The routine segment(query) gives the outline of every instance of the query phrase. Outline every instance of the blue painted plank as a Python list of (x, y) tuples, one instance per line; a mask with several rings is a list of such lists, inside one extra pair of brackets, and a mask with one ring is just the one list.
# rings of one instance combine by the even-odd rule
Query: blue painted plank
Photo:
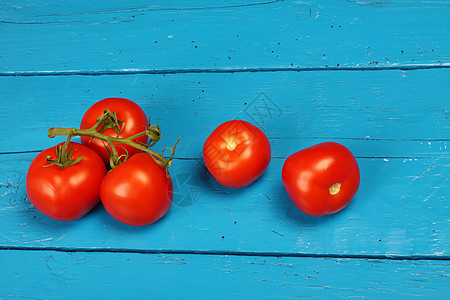
[[(17, 155), (0, 155), (2, 163), (1, 218), (3, 232), (0, 236), (0, 246), (38, 247), (91, 248), (221, 250), (252, 252), (357, 254), (386, 255), (421, 255), (444, 256), (449, 254), (448, 187), (449, 170), (447, 145), (448, 139), (448, 70), (417, 70), (413, 71), (329, 72), (281, 72), (267, 73), (98, 76), (1, 77), (0, 105), (1, 153), (17, 152)], [(45, 137), (46, 128), (53, 126), (77, 126), (85, 110), (94, 102), (107, 96), (121, 96), (136, 100), (161, 126), (164, 134), (160, 145), (171, 145), (181, 134), (183, 138), (171, 171), (180, 188), (169, 215), (153, 226), (134, 230), (117, 223), (100, 207), (78, 222), (68, 224), (52, 221), (34, 210), (26, 198), (23, 183), (28, 165), (36, 153), (18, 153), (46, 148), (56, 142)], [(281, 185), (280, 172), (284, 158), (296, 150), (330, 139), (338, 141), (349, 147), (359, 159), (362, 175), (361, 189), (351, 206), (338, 215), (319, 219), (307, 217), (298, 211), (288, 198)], [(259, 123), (271, 140), (273, 147), (273, 159), (265, 176), (248, 189), (233, 191), (217, 185), (204, 172), (200, 159), (203, 142), (212, 129), (221, 122), (236, 117)], [(270, 104), (272, 115), (253, 113), (263, 102)], [(193, 172), (193, 191), (185, 177)], [(190, 193), (201, 190), (197, 199)], [(131, 230), (136, 238), (128, 239)]]
[(163, 137), (161, 145), (173, 145), (179, 136), (183, 136), (177, 153), (177, 157), (192, 158), (201, 156), (203, 142), (214, 128), (223, 122), (235, 118), (245, 119), (261, 127), (271, 141), (275, 157), (287, 156), (301, 148), (326, 140), (333, 140), (347, 144), (358, 157), (435, 157), (448, 156), (450, 87), (447, 83), (450, 76), (450, 70), (435, 70), (396, 71), (290, 72), (217, 74), (197, 74), (110, 76), (0, 77), (0, 130), (0, 153), (46, 149), (57, 142), (46, 137), (47, 129), (54, 126), (79, 126), (81, 118), (90, 105), (103, 98), (114, 96), (124, 97), (134, 100), (152, 117), (152, 121), (161, 125)]
[(2, 2), (0, 13), (0, 72), (33, 71), (43, 72), (66, 71), (70, 72), (115, 70), (120, 71), (165, 69), (239, 70), (249, 68), (298, 68), (432, 66), (450, 65), (450, 33), (448, 29), (449, 1), (322, 1), (317, 4), (309, 2), (274, 0), (248, 0), (220, 2), (216, 1), (198, 0), (187, 3), (183, 1), (132, 2), (114, 1), (101, 2), (81, 1), (60, 5), (59, 1), (9, 1)]
[(24, 181), (26, 170), (34, 154), (11, 155), (0, 155), (0, 247), (79, 249), (151, 250), (222, 251), (242, 253), (274, 253), (278, 255), (293, 253), (313, 255), (359, 255), (448, 257), (450, 253), (450, 230), (448, 198), (450, 166), (449, 158), (389, 159), (366, 158), (357, 160), (361, 170), (361, 184), (360, 189), (350, 205), (338, 214), (320, 218), (307, 216), (298, 210), (290, 200), (281, 183), (281, 170), (284, 159), (273, 159), (263, 177), (247, 188), (235, 190), (218, 185), (205, 171), (203, 164), (195, 160), (175, 160), (170, 169), (175, 188), (174, 202), (168, 214), (155, 224), (140, 228), (135, 228), (121, 224), (110, 217), (101, 205), (78, 221), (67, 223), (52, 220), (35, 210), (26, 197)]
[(336, 298), (363, 298), (408, 299), (412, 298), (443, 299), (450, 293), (449, 270), (450, 265), (448, 261), (407, 261), (360, 259), (347, 259), (237, 256), (111, 253), (71, 253), (47, 251), (12, 251), (2, 250), (0, 254), (0, 295), (2, 299), (30, 298), (34, 299), (127, 298), (131, 295), (135, 298), (165, 298), (176, 299), (188, 297), (194, 299), (231, 299)]

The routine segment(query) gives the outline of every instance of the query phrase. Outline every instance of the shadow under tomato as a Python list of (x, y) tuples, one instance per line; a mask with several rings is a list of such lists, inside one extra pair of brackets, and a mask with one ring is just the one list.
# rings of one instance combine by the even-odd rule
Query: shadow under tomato
[(251, 194), (254, 193), (259, 193), (261, 190), (261, 184), (265, 184), (265, 181), (267, 176), (267, 172), (264, 172), (262, 175), (249, 185), (241, 188), (231, 188), (223, 186), (216, 182), (223, 190), (228, 192), (229, 194), (238, 195), (245, 193)]
[(245, 192), (245, 188), (233, 188), (227, 187), (219, 183), (211, 174), (206, 167), (203, 162), (197, 162), (195, 169), (195, 174), (198, 179), (199, 185), (204, 188), (205, 192), (211, 192), (221, 194), (230, 195), (228, 194), (234, 195), (238, 195)]
[(78, 226), (83, 222), (89, 222), (89, 219), (95, 218), (96, 213), (95, 211), (102, 207), (100, 201), (93, 209), (79, 219), (72, 221), (61, 221), (53, 219), (47, 216), (39, 211), (31, 205), (29, 209), (27, 209), (25, 214), (23, 214), (24, 218), (24, 223), (29, 224), (33, 224), (34, 228), (41, 228), (38, 230), (42, 230), (42, 232), (51, 232), (55, 236), (67, 233), (72, 228)]
[(61, 221), (55, 220), (47, 216), (35, 209), (26, 214), (25, 221), (24, 219), (25, 224), (32, 224), (35, 231), (40, 232), (51, 232), (52, 235), (57, 236), (65, 233), (71, 228), (78, 225), (79, 220), (71, 221)]
[(151, 224), (142, 226), (133, 226), (125, 224), (113, 218), (106, 210), (103, 206), (102, 206), (98, 213), (98, 217), (103, 225), (104, 226), (113, 230), (117, 232), (122, 232), (126, 233), (131, 231), (137, 233), (142, 232), (140, 233), (156, 230), (165, 223), (168, 218), (169, 220), (168, 214), (169, 216), (171, 212), (171, 208), (161, 219)]

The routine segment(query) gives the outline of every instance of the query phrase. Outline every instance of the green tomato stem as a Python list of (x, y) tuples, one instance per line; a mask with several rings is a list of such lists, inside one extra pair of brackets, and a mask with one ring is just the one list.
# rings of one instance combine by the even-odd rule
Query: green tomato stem
[[(112, 153), (110, 153), (111, 159), (111, 165), (113, 168), (120, 163), (120, 156), (119, 158), (115, 144), (116, 143), (127, 145), (148, 153), (151, 155), (154, 161), (166, 169), (166, 175), (167, 173), (167, 169), (170, 165), (172, 161), (176, 147), (179, 141), (179, 138), (174, 147), (168, 147), (165, 149), (171, 149), (172, 153), (169, 159), (167, 159), (162, 155), (147, 148), (154, 145), (161, 137), (160, 127), (156, 124), (150, 125), (148, 129), (144, 131), (126, 138), (119, 138), (120, 129), (119, 128), (119, 121), (117, 121), (116, 114), (112, 113), (108, 110), (105, 110), (105, 112), (102, 116), (98, 118), (96, 124), (92, 127), (88, 129), (67, 128), (55, 127), (48, 129), (47, 134), (49, 138), (53, 138), (57, 136), (68, 136), (68, 138), (74, 136), (86, 136), (104, 141), (108, 143), (112, 149)], [(111, 137), (98, 131), (99, 127), (105, 122), (109, 122), (108, 124), (114, 123), (118, 125), (114, 130), (118, 133), (116, 137)], [(151, 141), (149, 144), (134, 141), (141, 136), (148, 136)]]
[(73, 148), (71, 148), (69, 152), (69, 146), (71, 146), (70, 142), (71, 136), (72, 138), (72, 134), (69, 129), (67, 132), (67, 138), (65, 142), (62, 146), (57, 144), (56, 149), (56, 159), (55, 159), (51, 156), (46, 156), (46, 161), (49, 162), (49, 165), (45, 165), (42, 167), (49, 167), (55, 165), (62, 169), (80, 162), (82, 160), (82, 156), (81, 155), (79, 156), (74, 160), (71, 158), (73, 153)]

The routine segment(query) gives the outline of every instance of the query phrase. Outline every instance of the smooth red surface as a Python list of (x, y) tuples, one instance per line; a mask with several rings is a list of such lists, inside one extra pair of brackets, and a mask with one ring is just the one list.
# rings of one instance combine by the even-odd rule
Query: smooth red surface
[(155, 222), (164, 216), (168, 211), (171, 205), (173, 196), (173, 187), (171, 178), (166, 176), (164, 168), (157, 164), (149, 154), (145, 153), (138, 153), (125, 162), (121, 164), (114, 169), (106, 176), (101, 185), (101, 189), (100, 193), (102, 202), (107, 211), (117, 220), (123, 223), (134, 226), (144, 226)]
[(72, 159), (75, 159), (82, 154), (82, 159), (80, 162), (62, 169), (57, 166), (42, 167), (49, 164), (46, 160), (46, 156), (52, 156), (55, 160), (56, 156), (56, 147), (47, 149), (38, 154), (32, 162), (27, 173), (26, 186), (28, 197), (35, 208), (51, 218), (62, 221), (72, 221), (78, 219), (90, 211), (100, 201), (99, 192), (101, 183), (106, 174), (106, 168), (100, 156), (93, 150), (79, 143), (71, 142), (73, 148)]
[[(263, 174), (269, 164), (271, 156), (271, 149), (269, 141), (263, 132), (257, 127), (248, 122), (240, 120), (232, 120), (222, 124), (215, 129), (207, 139), (204, 144), (203, 153), (205, 164), (209, 171), (216, 180), (223, 185), (228, 187), (237, 188), (248, 186)], [(228, 149), (227, 146), (230, 142), (236, 145), (233, 150)]]
[[(326, 142), (302, 150), (295, 153), (288, 157), (283, 166), (282, 173), (282, 179), (286, 190), (291, 199), (297, 207), (305, 213), (312, 216), (321, 216), (335, 213), (347, 206), (357, 192), (360, 181), (360, 174), (358, 165), (352, 153), (344, 146), (340, 144), (332, 142)], [(329, 188), (336, 183), (341, 183), (340, 191), (334, 195), (330, 194)]]
[[(120, 133), (119, 138), (123, 138), (131, 136), (144, 131), (148, 128), (148, 119), (144, 112), (137, 104), (130, 100), (123, 98), (106, 98), (95, 103), (87, 110), (82, 119), (80, 127), (82, 129), (88, 129), (95, 125), (97, 118), (103, 115), (105, 109), (108, 109), (112, 112), (117, 112), (117, 119), (121, 121), (125, 122), (123, 129)], [(109, 156), (108, 152), (105, 148), (106, 142), (86, 136), (81, 136), (81, 143), (95, 150), (102, 158), (105, 164), (109, 166)], [(127, 145), (114, 143), (114, 145), (121, 145), (116, 148), (119, 155), (126, 154), (125, 148), (130, 156), (142, 151)], [(117, 137), (117, 133), (112, 129), (106, 129), (101, 133), (112, 137)], [(143, 136), (135, 140), (144, 143), (148, 142), (148, 136)], [(107, 149), (111, 149), (109, 145)]]

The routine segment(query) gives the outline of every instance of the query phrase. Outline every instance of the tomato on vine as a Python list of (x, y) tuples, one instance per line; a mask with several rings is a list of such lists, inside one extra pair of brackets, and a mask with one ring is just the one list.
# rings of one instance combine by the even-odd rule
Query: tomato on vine
[(51, 218), (62, 221), (72, 221), (78, 219), (90, 211), (99, 201), (100, 185), (106, 174), (106, 168), (100, 156), (93, 150), (81, 144), (73, 142), (69, 144), (68, 142), (62, 143), (56, 147), (48, 148), (37, 155), (32, 162), (29, 168), (26, 179), (26, 188), (28, 197), (34, 207), (44, 214)]
[(205, 164), (210, 173), (218, 182), (227, 187), (238, 188), (248, 186), (263, 174), (269, 164), (271, 156), (271, 150), (269, 141), (266, 136), (259, 128), (248, 122), (241, 120), (232, 120), (222, 124), (216, 128), (206, 140), (203, 147), (203, 156)]
[[(158, 124), (149, 125), (142, 109), (133, 102), (122, 98), (107, 98), (98, 102), (88, 109), (82, 120), (80, 129), (54, 127), (49, 129), (47, 133), (48, 137), (67, 136), (66, 142), (57, 146), (55, 157), (54, 149), (48, 149), (39, 154), (31, 164), (27, 177), (27, 192), (32, 203), (43, 213), (58, 220), (75, 220), (89, 211), (101, 199), (108, 212), (115, 218), (123, 223), (135, 226), (148, 225), (158, 220), (167, 213), (171, 205), (173, 194), (173, 188), (168, 169), (172, 162), (178, 140), (174, 147), (166, 147), (161, 154), (148, 149), (162, 137)], [(72, 136), (79, 136), (85, 145), (69, 142)], [(163, 156), (165, 149), (170, 149), (172, 153), (168, 159)], [(106, 166), (109, 162), (111, 169), (106, 176)]]
[(146, 153), (138, 153), (116, 167), (106, 176), (101, 185), (100, 190), (100, 195), (102, 203), (109, 214), (117, 220), (128, 225), (137, 226), (144, 226), (155, 222), (164, 216), (168, 211), (171, 205), (173, 196), (173, 187), (171, 178), (166, 168), (157, 163), (151, 155)]
[[(94, 103), (85, 113), (81, 122), (80, 129), (86, 130), (94, 126), (100, 117), (104, 114), (105, 110), (108, 110), (112, 113), (110, 119), (97, 128), (99, 132), (110, 137), (123, 138), (133, 137), (135, 135), (146, 130), (149, 125), (146, 114), (137, 104), (130, 100), (123, 98), (107, 98)], [(110, 159), (111, 146), (99, 139), (88, 136), (81, 136), (81, 142), (94, 150), (101, 156), (105, 164), (109, 165)], [(141, 151), (141, 150), (129, 145), (118, 143), (113, 143), (116, 147), (119, 156), (126, 155), (131, 156)], [(149, 138), (145, 135), (141, 135), (133, 141), (142, 144), (147, 144)]]
[[(166, 147), (161, 155), (147, 148), (153, 145), (160, 139), (161, 133), (157, 124), (145, 127), (144, 130), (128, 137), (114, 137), (104, 134), (102, 128), (118, 123), (116, 116), (120, 112), (112, 112), (107, 108), (92, 127), (87, 129), (65, 128), (54, 127), (48, 130), (47, 135), (51, 138), (58, 136), (68, 136), (68, 140), (73, 136), (80, 136), (84, 138), (96, 139), (102, 143), (109, 146), (111, 150), (107, 151), (112, 170), (106, 176), (101, 183), (100, 190), (100, 197), (107, 211), (116, 219), (128, 225), (141, 226), (150, 224), (158, 220), (167, 213), (171, 205), (173, 194), (173, 188), (168, 169), (172, 162), (178, 140), (174, 147)], [(143, 151), (148, 153), (138, 153), (132, 156), (119, 155), (118, 150), (127, 147), (133, 148), (138, 151)], [(150, 144), (145, 144), (136, 140), (142, 136), (150, 139)], [(172, 153), (168, 159), (163, 156), (165, 149), (170, 149)]]

